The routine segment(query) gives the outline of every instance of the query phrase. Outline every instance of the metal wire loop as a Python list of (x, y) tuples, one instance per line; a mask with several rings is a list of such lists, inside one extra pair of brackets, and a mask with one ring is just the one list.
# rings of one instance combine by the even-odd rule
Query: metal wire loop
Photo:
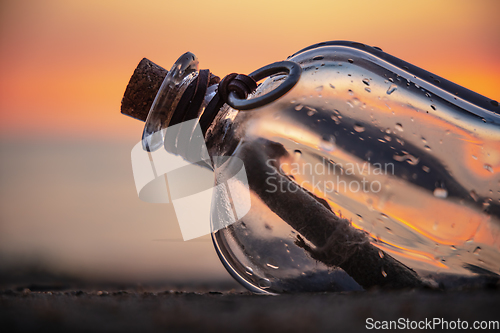
[(261, 96), (249, 99), (241, 99), (235, 91), (229, 91), (227, 98), (226, 103), (233, 108), (239, 110), (248, 110), (258, 108), (274, 101), (288, 92), (299, 80), (302, 70), (299, 64), (291, 61), (280, 61), (263, 67), (251, 73), (249, 76), (250, 77), (257, 82), (265, 78), (276, 74), (283, 73), (287, 75), (284, 81), (277, 87), (273, 90)]

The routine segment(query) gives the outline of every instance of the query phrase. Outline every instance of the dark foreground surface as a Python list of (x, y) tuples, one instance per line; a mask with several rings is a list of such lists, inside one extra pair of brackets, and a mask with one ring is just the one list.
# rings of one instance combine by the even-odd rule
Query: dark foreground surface
[[(466, 321), (470, 332), (475, 321), (484, 321), (482, 325), (494, 325), (489, 321), (500, 321), (500, 289), (498, 285), (461, 291), (413, 290), (393, 291), (373, 290), (364, 292), (291, 294), (276, 296), (265, 296), (250, 294), (232, 280), (214, 282), (173, 284), (155, 283), (146, 284), (87, 281), (37, 272), (17, 274), (0, 270), (0, 332), (362, 332), (372, 328), (384, 325), (384, 321), (396, 321), (408, 325), (407, 320), (416, 322), (437, 320), (449, 322), (449, 329), (454, 323)], [(447, 327), (438, 324), (435, 328)], [(453, 331), (460, 331), (457, 326)]]
[(113, 291), (49, 291), (37, 292), (8, 290), (2, 292), (0, 298), (0, 322), (3, 332), (19, 331), (32, 332), (38, 331), (53, 332), (218, 332), (226, 331), (239, 332), (352, 332), (366, 331), (366, 318), (381, 321), (403, 318), (415, 321), (437, 318), (449, 321), (467, 321), (470, 327), (474, 321), (500, 321), (500, 294), (498, 290), (474, 292), (459, 292), (447, 293), (424, 291), (411, 291), (389, 292), (375, 291), (355, 293), (301, 294), (273, 296), (260, 296), (242, 292), (198, 292), (166, 291), (155, 292), (131, 290)]

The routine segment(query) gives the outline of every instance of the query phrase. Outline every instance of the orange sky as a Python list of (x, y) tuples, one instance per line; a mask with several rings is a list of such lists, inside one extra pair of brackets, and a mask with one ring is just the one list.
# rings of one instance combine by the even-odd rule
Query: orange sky
[(18, 1), (0, 2), (0, 127), (4, 136), (27, 131), (41, 137), (66, 136), (85, 138), (101, 138), (140, 137), (143, 124), (119, 114), (120, 101), (129, 78), (140, 59), (146, 57), (167, 68), (184, 52), (191, 51), (200, 58), (200, 68), (208, 68), (220, 76), (233, 72), (248, 73), (266, 64), (283, 59), (298, 50), (314, 43), (330, 40), (350, 40), (378, 46), (387, 52), (493, 99), (500, 100), (498, 81), (500, 77), (500, 1), (494, 1), (320, 1), (254, 1), (246, 3), (235, 1), (143, 1)]

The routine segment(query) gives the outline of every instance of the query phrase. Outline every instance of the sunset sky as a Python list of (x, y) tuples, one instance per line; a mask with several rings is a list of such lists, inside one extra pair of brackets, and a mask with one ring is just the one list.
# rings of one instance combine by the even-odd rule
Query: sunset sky
[(168, 69), (179, 55), (187, 51), (195, 53), (200, 58), (200, 66), (222, 76), (231, 72), (248, 73), (266, 64), (283, 59), (298, 50), (314, 43), (331, 40), (350, 40), (380, 47), (387, 52), (493, 99), (500, 100), (497, 80), (500, 76), (500, 1), (317, 1), (217, 1), (20, 1), (1, 1), (0, 11), (0, 124), (3, 136), (25, 131), (43, 136), (65, 136), (83, 138), (114, 138), (140, 135), (142, 124), (119, 114), (120, 101), (129, 78), (140, 59), (146, 57)]

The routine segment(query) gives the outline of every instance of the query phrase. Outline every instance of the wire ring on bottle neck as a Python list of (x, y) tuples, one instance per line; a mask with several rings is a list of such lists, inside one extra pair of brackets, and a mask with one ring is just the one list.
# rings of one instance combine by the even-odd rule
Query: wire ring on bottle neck
[(281, 61), (262, 67), (248, 75), (257, 82), (271, 75), (282, 73), (286, 73), (286, 79), (275, 89), (261, 96), (249, 99), (240, 99), (235, 92), (230, 92), (226, 103), (233, 108), (239, 110), (248, 110), (260, 107), (272, 102), (284, 95), (297, 83), (301, 75), (302, 70), (299, 64), (291, 61)]

